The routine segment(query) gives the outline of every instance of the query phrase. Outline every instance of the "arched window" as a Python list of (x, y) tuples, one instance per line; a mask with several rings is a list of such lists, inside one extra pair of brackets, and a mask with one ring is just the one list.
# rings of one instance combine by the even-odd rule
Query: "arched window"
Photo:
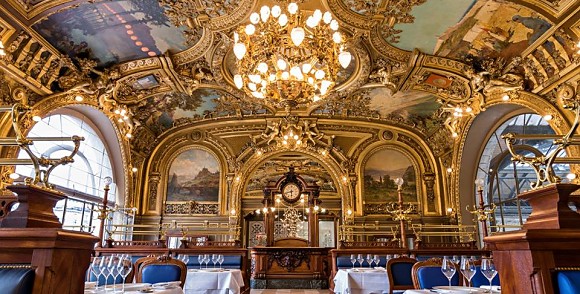
[[(101, 139), (87, 121), (67, 114), (56, 114), (46, 117), (34, 125), (27, 137), (69, 137), (76, 135), (84, 137), (73, 163), (56, 167), (50, 175), (49, 182), (55, 185), (57, 190), (62, 190), (69, 198), (58, 202), (54, 210), (65, 228), (82, 231), (90, 231), (97, 236), (99, 231), (98, 207), (104, 195), (104, 178), (108, 176), (113, 177), (113, 171), (110, 158), (106, 148)], [(68, 141), (35, 141), (31, 148), (35, 155), (50, 158), (60, 158), (71, 154), (75, 143)], [(34, 166), (17, 166), (16, 173), (26, 177), (34, 177)], [(116, 187), (113, 183), (110, 188), (108, 200), (108, 205), (114, 205), (116, 197)], [(26, 152), (20, 151), (18, 158), (29, 158)]]
[[(536, 181), (536, 173), (529, 165), (525, 164), (512, 162), (505, 140), (500, 137), (506, 133), (526, 134), (555, 134), (554, 130), (550, 127), (547, 121), (537, 114), (520, 114), (509, 119), (496, 129), (490, 137), (480, 158), (477, 174), (477, 179), (483, 179), (485, 184), (483, 191), (484, 201), (488, 208), (493, 203), (496, 207), (494, 217), (488, 220), (491, 232), (506, 231), (519, 229), (531, 212), (531, 208), (526, 201), (520, 200), (515, 196), (530, 189), (530, 184)], [(519, 154), (530, 156), (546, 155), (553, 151), (557, 146), (553, 144), (552, 138), (542, 140), (531, 140), (519, 141), (514, 149)], [(556, 174), (564, 179), (569, 172), (569, 166), (561, 164), (553, 166)], [(561, 152), (560, 156), (566, 156), (565, 152)], [(480, 199), (475, 199), (475, 203), (479, 203)]]

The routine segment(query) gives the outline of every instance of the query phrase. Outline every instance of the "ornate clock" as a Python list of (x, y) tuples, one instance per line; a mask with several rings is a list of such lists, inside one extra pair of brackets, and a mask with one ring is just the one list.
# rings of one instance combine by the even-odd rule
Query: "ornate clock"
[(301, 190), (299, 186), (297, 184), (293, 183), (287, 183), (283, 188), (282, 192), (282, 196), (286, 202), (290, 203), (294, 203), (300, 199), (300, 194)]

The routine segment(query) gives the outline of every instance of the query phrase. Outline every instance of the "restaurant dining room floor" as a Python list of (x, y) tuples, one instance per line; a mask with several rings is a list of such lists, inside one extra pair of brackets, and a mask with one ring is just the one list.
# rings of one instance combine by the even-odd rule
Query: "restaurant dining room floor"
[(306, 294), (325, 294), (332, 293), (327, 289), (251, 289), (250, 294), (285, 294), (289, 293)]

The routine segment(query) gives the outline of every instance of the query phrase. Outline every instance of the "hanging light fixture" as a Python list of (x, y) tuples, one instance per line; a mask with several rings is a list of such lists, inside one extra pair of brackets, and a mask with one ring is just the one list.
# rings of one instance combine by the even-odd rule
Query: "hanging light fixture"
[(306, 104), (317, 101), (328, 95), (335, 85), (339, 69), (348, 67), (352, 57), (350, 52), (346, 50), (346, 38), (339, 31), (339, 25), (329, 12), (322, 12), (317, 9), (309, 16), (305, 18), (299, 9), (297, 3), (290, 3), (285, 12), (278, 4), (272, 7), (262, 6), (259, 12), (255, 12), (250, 15), (250, 23), (244, 26), (239, 27), (234, 34), (234, 41), (233, 52), (236, 58), (237, 73), (233, 77), (234, 85), (251, 96), (262, 99), (277, 107), (294, 107), (300, 104)]

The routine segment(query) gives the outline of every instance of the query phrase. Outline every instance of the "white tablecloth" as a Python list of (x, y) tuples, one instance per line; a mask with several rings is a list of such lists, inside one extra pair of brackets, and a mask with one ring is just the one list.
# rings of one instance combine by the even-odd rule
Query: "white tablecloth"
[[(182, 294), (185, 292), (179, 287), (171, 289), (161, 289), (155, 288), (153, 290), (152, 288), (153, 292), (148, 292), (146, 293), (161, 294)], [(109, 294), (114, 292), (110, 291), (98, 290), (99, 291), (93, 290), (85, 290), (84, 294), (104, 294), (106, 293)], [(142, 294), (147, 292), (133, 291), (126, 291), (122, 293), (129, 294)]]
[(243, 277), (240, 270), (234, 269), (216, 272), (214, 271), (209, 271), (195, 270), (189, 269), (187, 275), (184, 290), (185, 294), (239, 294), (241, 289), (244, 285)]
[(407, 290), (403, 293), (406, 294), (415, 294), (434, 293), (430, 291), (432, 290)]
[(334, 278), (334, 292), (344, 294), (380, 294), (384, 291), (388, 292), (389, 288), (389, 283), (387, 273), (385, 270), (375, 270), (369, 271), (369, 269), (363, 269), (363, 271), (354, 271), (350, 269), (346, 270), (339, 270)]

